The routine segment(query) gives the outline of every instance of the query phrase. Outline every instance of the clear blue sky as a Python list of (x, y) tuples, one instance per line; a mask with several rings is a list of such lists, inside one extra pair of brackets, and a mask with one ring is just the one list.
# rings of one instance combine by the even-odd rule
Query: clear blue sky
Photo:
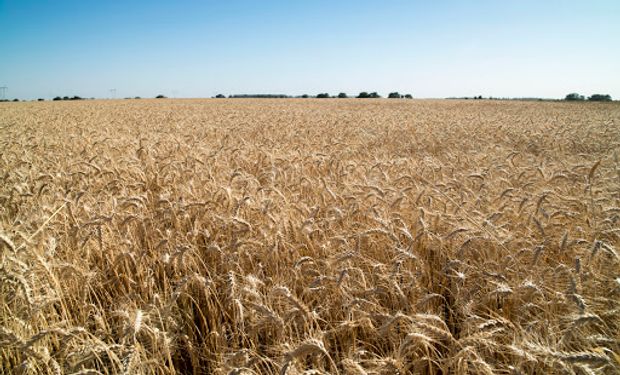
[(117, 88), (117, 97), (136, 96), (151, 97), (159, 93), (182, 97), (206, 97), (221, 93), (268, 93), (307, 94), (370, 91), (411, 93), (416, 97), (441, 97), (474, 95), (516, 97), (562, 97), (569, 92), (610, 94), (620, 100), (620, 0), (429, 1), (318, 0), (260, 1), (231, 0), (227, 1), (62, 1), (0, 0), (0, 86), (8, 86), (8, 97), (29, 98), (75, 95), (87, 97), (108, 97), (110, 88)]

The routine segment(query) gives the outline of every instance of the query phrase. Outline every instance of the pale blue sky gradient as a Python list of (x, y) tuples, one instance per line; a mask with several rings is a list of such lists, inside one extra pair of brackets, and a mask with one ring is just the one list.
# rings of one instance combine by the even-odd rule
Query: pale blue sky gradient
[(109, 97), (111, 88), (117, 88), (116, 97), (134, 96), (151, 97), (157, 94), (182, 97), (207, 97), (217, 94), (264, 93), (307, 94), (370, 91), (411, 93), (418, 98), (480, 95), (502, 97), (563, 97), (569, 92), (610, 94), (620, 100), (620, 0), (580, 1), (565, 0), (533, 1), (412, 1), (329, 0), (285, 1), (61, 1), (0, 0), (0, 86), (9, 86), (8, 97), (26, 99), (70, 95), (89, 97)]

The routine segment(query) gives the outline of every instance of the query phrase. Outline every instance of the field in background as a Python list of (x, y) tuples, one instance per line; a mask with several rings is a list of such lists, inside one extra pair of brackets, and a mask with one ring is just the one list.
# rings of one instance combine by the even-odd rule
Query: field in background
[(365, 374), (618, 373), (620, 369), (620, 148), (620, 108), (619, 104), (462, 101), (293, 100), (146, 100), (0, 104), (0, 373), (160, 374)]

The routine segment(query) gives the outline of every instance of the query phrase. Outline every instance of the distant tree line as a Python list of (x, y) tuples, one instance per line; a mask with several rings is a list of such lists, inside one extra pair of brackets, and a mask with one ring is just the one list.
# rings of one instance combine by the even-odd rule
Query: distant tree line
[(61, 96), (57, 96), (53, 98), (53, 101), (70, 100), (84, 100), (84, 99), (78, 96), (68, 97), (70, 96), (59, 97)]
[(534, 97), (519, 97), (515, 98), (505, 97), (491, 97), (485, 98), (481, 95), (470, 97), (449, 97), (445, 99), (461, 99), (469, 100), (467, 99), (479, 100), (483, 99), (494, 100), (502, 100), (525, 101), (562, 101), (560, 100), (569, 101), (598, 101), (607, 102), (612, 101), (612, 97), (607, 94), (594, 94), (587, 98), (584, 96), (577, 93), (570, 93), (563, 99), (554, 99)]
[[(223, 94), (217, 94), (214, 98), (350, 98), (346, 93), (342, 92), (333, 96), (328, 93), (320, 93), (314, 96), (306, 94), (297, 96), (293, 96), (282, 94), (236, 94), (227, 96)], [(564, 101), (580, 101), (603, 102), (609, 102), (613, 100), (610, 94), (593, 94), (587, 98), (579, 93), (570, 93), (564, 97)], [(446, 99), (470, 99), (479, 100), (483, 99), (496, 100), (522, 100), (526, 101), (530, 100), (541, 101), (556, 101), (562, 99), (546, 99), (533, 97), (529, 98), (509, 98), (491, 97), (485, 98), (481, 95), (470, 97), (450, 97)], [(387, 97), (390, 99), (413, 99), (412, 94), (401, 94), (398, 92), (390, 92)], [(382, 98), (377, 92), (367, 92), (363, 91), (353, 98)], [(86, 100), (89, 98), (83, 98), (76, 95), (71, 97), (67, 96), (57, 96), (52, 99), (54, 101)], [(19, 99), (1, 99), (0, 102), (19, 102)], [(158, 94), (155, 98), (160, 99), (167, 98), (164, 94)], [(46, 101), (42, 98), (38, 98), (37, 101)], [(141, 99), (137, 95), (134, 99)], [(129, 97), (124, 99), (133, 99)]]
[[(229, 95), (228, 98), (290, 98), (290, 96), (282, 94), (237, 94), (233, 95)], [(215, 97), (221, 98), (225, 97), (225, 96), (221, 94), (217, 94), (219, 95)]]
[[(462, 99), (469, 100), (471, 99), (476, 100), (480, 100), (484, 99), (482, 95), (477, 95), (479, 96), (467, 97), (455, 97), (457, 98), (452, 97), (446, 98), (449, 99)], [(491, 97), (489, 97), (489, 99), (494, 99)]]
[[(316, 98), (320, 99), (327, 98), (350, 98), (345, 92), (341, 92), (338, 94), (333, 96), (328, 93), (320, 93), (314, 96), (307, 94), (297, 96), (293, 96), (280, 94), (239, 94), (231, 95), (227, 96), (221, 93), (214, 96), (214, 98)], [(381, 96), (376, 92), (361, 92), (354, 98), (381, 98)], [(402, 95), (397, 92), (393, 92), (389, 94), (388, 98), (402, 98), (411, 99), (413, 98), (411, 94)]]
[[(612, 101), (612, 97), (608, 94), (594, 94), (587, 98), (588, 101), (601, 101), (605, 102)], [(582, 95), (578, 93), (571, 93), (567, 95), (566, 94), (565, 100), (568, 101), (584, 101), (587, 99)]]

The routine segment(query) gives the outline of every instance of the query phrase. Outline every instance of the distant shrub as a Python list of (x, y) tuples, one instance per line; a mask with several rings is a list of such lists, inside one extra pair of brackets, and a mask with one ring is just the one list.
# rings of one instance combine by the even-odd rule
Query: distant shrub
[(41, 102), (46, 100), (42, 98), (38, 98), (37, 101)]
[(303, 94), (302, 96), (301, 94), (301, 98), (309, 98), (309, 95), (307, 94)]
[(226, 96), (222, 94), (218, 94), (214, 97), (217, 98), (226, 98)]
[(409, 99), (413, 99), (412, 95), (410, 94), (406, 94), (405, 93), (404, 98)]
[(371, 92), (369, 95), (370, 98), (381, 98), (381, 96), (376, 92)]
[(141, 97), (139, 96), (135, 96), (134, 99), (141, 99)]
[(58, 96), (55, 97), (51, 100), (55, 101), (59, 101), (63, 99), (62, 98)]
[(588, 99), (588, 101), (612, 101), (612, 99), (610, 95), (608, 94), (592, 94)]
[(388, 94), (388, 98), (393, 98), (391, 99), (398, 98), (402, 98), (402, 96), (397, 92), (392, 92)]
[(328, 93), (321, 93), (317, 95), (316, 98), (328, 98), (330, 97)]
[(581, 101), (585, 100), (584, 96), (577, 93), (571, 93), (567, 95), (566, 94), (565, 100), (568, 101)]
[(19, 102), (19, 99), (15, 98), (14, 100), (13, 98), (13, 102)]
[(167, 97), (161, 94), (158, 95), (154, 98), (161, 99), (165, 98)]
[(346, 93), (342, 92), (340, 93), (339, 93), (337, 97), (340, 98), (346, 98), (348, 97)]

